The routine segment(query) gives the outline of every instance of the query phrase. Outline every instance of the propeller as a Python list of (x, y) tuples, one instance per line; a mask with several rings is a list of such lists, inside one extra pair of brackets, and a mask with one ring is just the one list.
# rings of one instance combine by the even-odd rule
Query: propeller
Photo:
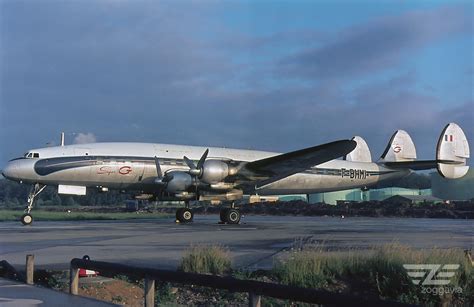
[(158, 178), (162, 178), (162, 172), (161, 167), (159, 161), (159, 160), (156, 155), (154, 158), (155, 162), (155, 164), (157, 172), (157, 176)]
[(193, 176), (194, 176), (195, 182), (194, 181), (196, 200), (198, 200), (198, 199), (199, 182), (198, 177), (202, 176), (204, 164), (209, 152), (209, 149), (206, 149), (205, 151), (198, 162), (196, 166), (193, 161), (188, 158), (188, 157), (184, 156), (183, 159), (190, 169), (188, 173)]
[(190, 169), (189, 172), (189, 174), (199, 177), (202, 175), (203, 169), (204, 164), (209, 152), (209, 149), (206, 149), (205, 151), (198, 162), (196, 166), (194, 163), (194, 162), (185, 156), (184, 155), (183, 159)]
[(170, 181), (174, 178), (173, 177), (171, 174), (165, 174), (165, 176), (163, 176), (163, 173), (160, 165), (159, 160), (156, 156), (154, 157), (157, 174), (157, 176), (155, 179), (155, 183), (160, 185), (164, 186)]

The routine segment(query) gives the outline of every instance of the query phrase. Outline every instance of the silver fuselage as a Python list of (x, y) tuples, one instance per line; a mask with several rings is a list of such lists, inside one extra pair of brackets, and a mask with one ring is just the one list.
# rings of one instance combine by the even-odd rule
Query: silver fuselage
[[(155, 187), (154, 180), (157, 176), (157, 172), (154, 159), (158, 158), (163, 172), (174, 170), (189, 170), (183, 159), (184, 155), (193, 160), (198, 160), (206, 148), (210, 148), (208, 159), (230, 160), (244, 162), (248, 162), (270, 157), (279, 154), (274, 152), (221, 148), (145, 143), (94, 143), (90, 144), (73, 145), (35, 149), (28, 151), (37, 153), (39, 157), (12, 159), (3, 170), (3, 175), (9, 179), (29, 183), (39, 183), (47, 185), (73, 185), (91, 187), (104, 187), (112, 189), (147, 191), (152, 192)], [(369, 187), (385, 180), (400, 178), (409, 174), (410, 170), (392, 170), (376, 163), (353, 162), (342, 160), (334, 160), (315, 166), (303, 172), (289, 176), (258, 189), (243, 191), (247, 193), (256, 193), (263, 195), (306, 194), (312, 193)]]

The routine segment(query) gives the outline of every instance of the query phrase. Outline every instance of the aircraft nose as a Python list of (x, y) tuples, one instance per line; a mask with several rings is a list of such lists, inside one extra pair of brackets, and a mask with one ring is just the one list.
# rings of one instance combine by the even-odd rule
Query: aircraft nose
[(17, 161), (10, 161), (2, 171), (2, 175), (6, 178), (9, 179), (16, 179), (17, 177), (18, 169), (18, 165)]

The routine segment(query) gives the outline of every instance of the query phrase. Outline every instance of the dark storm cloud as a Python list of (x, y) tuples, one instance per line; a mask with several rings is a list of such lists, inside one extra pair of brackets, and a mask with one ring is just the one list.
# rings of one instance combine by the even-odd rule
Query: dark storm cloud
[[(230, 74), (229, 64), (204, 41), (200, 39), (202, 27), (206, 27), (206, 8), (200, 6), (186, 10), (167, 5), (120, 3), (90, 1), (72, 2), (43, 1), (35, 3), (3, 2), (2, 31), (2, 76), (2, 94), (1, 120), (5, 135), (1, 137), (9, 156), (16, 152), (12, 145), (20, 138), (25, 143), (19, 146), (41, 146), (62, 130), (73, 132), (94, 132), (100, 140), (141, 138), (149, 136), (148, 141), (159, 141), (162, 130), (170, 130), (168, 140), (181, 139), (182, 133), (173, 129), (179, 118), (197, 117), (194, 103), (210, 103), (201, 94), (223, 75)], [(148, 130), (138, 134), (129, 130), (134, 125)]]
[(344, 30), (337, 34), (333, 42), (318, 48), (307, 50), (295, 55), (290, 56), (281, 61), (279, 73), (283, 73), (304, 78), (336, 78), (353, 77), (357, 75), (364, 75), (390, 68), (399, 63), (401, 59), (406, 53), (415, 49), (424, 47), (437, 41), (472, 31), (471, 17), (465, 7), (445, 7), (440, 9), (426, 10), (406, 13), (402, 15), (391, 17), (385, 17)]
[[(345, 89), (344, 83), (333, 81), (310, 87), (288, 87), (279, 90), (264, 92), (259, 91), (237, 92), (233, 95), (227, 94), (228, 101), (238, 102), (239, 108), (233, 111), (233, 117), (220, 123), (220, 133), (231, 136), (234, 144), (282, 151), (301, 148), (338, 139), (346, 139), (356, 135), (364, 137), (371, 148), (374, 160), (378, 158), (394, 132), (399, 129), (405, 130), (413, 137), (420, 159), (434, 159), (436, 143), (443, 126), (450, 122), (458, 122), (466, 133), (470, 143), (474, 144), (474, 100), (455, 105), (453, 101), (449, 101), (446, 107), (442, 105), (437, 97), (431, 93), (420, 93), (414, 85), (415, 74), (407, 73), (382, 82), (371, 83), (352, 90)], [(243, 125), (238, 122), (245, 117)]]
[[(81, 133), (88, 133), (101, 141), (137, 141), (209, 145), (286, 151), (359, 135), (365, 137), (377, 158), (395, 129), (403, 128), (413, 135), (422, 158), (432, 158), (438, 133), (448, 121), (456, 121), (472, 136), (474, 132), (471, 100), (464, 103), (442, 102), (435, 92), (426, 93), (415, 86), (419, 80), (416, 73), (398, 72), (386, 81), (355, 85), (340, 76), (360, 75), (370, 71), (383, 71), (419, 48), (465, 31), (465, 18), (457, 8), (411, 13), (366, 23), (343, 31), (329, 43), (328, 35), (315, 29), (281, 32), (263, 37), (246, 33), (231, 36), (214, 18), (212, 9), (205, 5), (174, 4), (163, 2), (80, 1), (66, 2), (58, 1), (22, 2), (2, 2), (2, 75), (0, 99), (1, 141), (0, 164), (29, 148), (42, 146), (66, 130), (68, 143)], [(307, 50), (282, 61), (280, 53), (303, 49)], [(287, 81), (287, 71), (304, 82)], [(321, 70), (328, 76), (314, 81)]]

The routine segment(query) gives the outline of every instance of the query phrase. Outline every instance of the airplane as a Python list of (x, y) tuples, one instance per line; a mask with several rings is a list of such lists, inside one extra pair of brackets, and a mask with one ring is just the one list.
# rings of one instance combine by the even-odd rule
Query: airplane
[(379, 160), (373, 163), (367, 143), (362, 137), (356, 136), (349, 140), (341, 140), (282, 154), (280, 153), (250, 150), (146, 143), (101, 143), (65, 145), (62, 133), (61, 146), (31, 149), (21, 157), (9, 161), (2, 173), (5, 178), (25, 184), (32, 184), (25, 213), (21, 218), (22, 224), (29, 225), (34, 221), (31, 212), (35, 199), (47, 185), (57, 186), (59, 194), (85, 195), (90, 187), (105, 192), (111, 189), (140, 192), (139, 197), (152, 197), (158, 200), (176, 200), (185, 202), (185, 207), (176, 210), (176, 220), (182, 223), (192, 222), (194, 215), (189, 201), (222, 201), (232, 203), (229, 208), (221, 207), (220, 218), (222, 223), (239, 224), (241, 217), (239, 209), (234, 206), (234, 201), (242, 199), (243, 195), (268, 195), (307, 194), (356, 188), (367, 189), (380, 183), (409, 175), (412, 171), (436, 168), (441, 176), (452, 179), (463, 177), (468, 171), (467, 160), (470, 156), (468, 141), (462, 129), (456, 123), (449, 123), (442, 131), (437, 144), (435, 160), (418, 161), (413, 141), (406, 131), (398, 130), (394, 133)]

